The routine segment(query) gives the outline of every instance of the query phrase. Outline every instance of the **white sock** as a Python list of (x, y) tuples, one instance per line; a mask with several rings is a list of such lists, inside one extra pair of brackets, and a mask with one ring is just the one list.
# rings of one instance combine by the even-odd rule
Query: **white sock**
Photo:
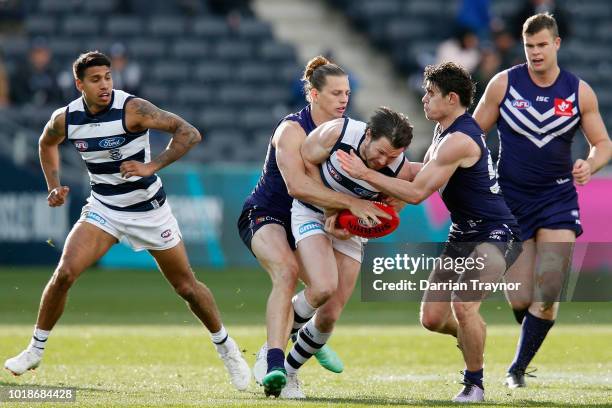
[(29, 345), (28, 344), (28, 349), (33, 351), (41, 355), (44, 351), (47, 340), (50, 334), (50, 331), (42, 330), (35, 327), (31, 341)]
[(294, 311), (294, 320), (291, 332), (292, 336), (294, 334), (315, 314), (317, 309), (310, 305), (305, 296), (305, 292), (306, 291), (302, 290), (292, 298), (292, 303)]
[(310, 357), (321, 349), (321, 348), (329, 339), (332, 333), (321, 333), (315, 326), (314, 319), (310, 319), (303, 328), (302, 327), (298, 333), (298, 337), (292, 348), (285, 359), (285, 369), (289, 375), (297, 372), (302, 365), (306, 363)]
[(218, 345), (222, 344), (227, 340), (228, 336), (228, 334), (224, 326), (222, 325), (220, 330), (219, 331), (215, 333), (211, 333), (211, 338), (213, 342), (214, 343)]

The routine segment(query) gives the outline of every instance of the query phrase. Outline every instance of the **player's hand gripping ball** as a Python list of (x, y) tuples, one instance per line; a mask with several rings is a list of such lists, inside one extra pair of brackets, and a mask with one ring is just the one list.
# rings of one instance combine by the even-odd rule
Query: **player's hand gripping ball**
[(337, 223), (338, 227), (348, 230), (351, 234), (366, 238), (377, 238), (388, 235), (398, 227), (400, 219), (397, 213), (393, 207), (381, 202), (375, 202), (375, 205), (390, 215), (391, 215), (391, 218), (379, 218), (381, 223), (375, 225), (369, 220), (361, 219), (354, 215), (347, 209), (340, 211), (337, 218)]

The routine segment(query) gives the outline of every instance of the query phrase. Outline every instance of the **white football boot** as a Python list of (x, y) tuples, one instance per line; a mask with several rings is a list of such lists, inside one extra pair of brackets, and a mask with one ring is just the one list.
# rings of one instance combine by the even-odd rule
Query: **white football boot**
[(467, 382), (463, 382), (464, 388), (454, 397), (452, 401), (460, 403), (465, 403), (484, 402), (484, 390), (478, 386), (474, 384)]
[(237, 344), (230, 336), (223, 345), (216, 345), (217, 351), (225, 366), (230, 376), (231, 382), (238, 391), (245, 391), (248, 387), (251, 377), (250, 369), (247, 363), (243, 357)]
[(27, 371), (36, 369), (39, 366), (42, 359), (42, 353), (39, 353), (34, 350), (28, 348), (14, 357), (10, 358), (5, 361), (4, 367), (14, 375), (17, 376), (21, 375)]
[(267, 373), (267, 358), (268, 346), (265, 342), (258, 352), (256, 356), (256, 360), (253, 367), (253, 376), (255, 380), (258, 385), (263, 385), (263, 379)]
[(280, 398), (285, 399), (305, 399), (306, 397), (303, 391), (302, 391), (300, 382), (297, 376), (297, 372), (295, 373), (287, 374), (287, 382), (284, 388), (283, 387), (280, 394)]

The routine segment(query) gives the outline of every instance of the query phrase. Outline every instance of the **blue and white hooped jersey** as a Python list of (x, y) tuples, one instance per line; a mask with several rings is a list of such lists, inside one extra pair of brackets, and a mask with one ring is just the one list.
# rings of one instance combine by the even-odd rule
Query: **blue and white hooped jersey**
[(498, 164), (499, 181), (505, 195), (515, 193), (536, 195), (549, 190), (557, 191), (573, 189), (571, 146), (573, 137), (580, 124), (581, 115), (579, 109), (579, 87), (580, 79), (562, 68), (554, 83), (547, 87), (541, 87), (535, 84), (529, 75), (527, 64), (521, 64), (507, 70), (508, 82), (506, 93), (499, 107), (500, 114), (497, 124), (500, 140), (500, 152)]
[(145, 163), (150, 161), (149, 131), (134, 133), (127, 131), (125, 123), (125, 103), (134, 96), (120, 90), (113, 90), (110, 104), (106, 109), (94, 115), (87, 109), (82, 97), (71, 102), (66, 109), (66, 136), (79, 152), (88, 169), (92, 191), (91, 196), (111, 209), (119, 211), (147, 211), (162, 206), (166, 198), (160, 178), (155, 174), (145, 178), (136, 176), (125, 179), (121, 177), (120, 167), (123, 162), (133, 160)]
[[(341, 134), (336, 143), (331, 150), (329, 158), (319, 166), (320, 173), (322, 181), (327, 187), (339, 192), (354, 196), (360, 198), (374, 201), (379, 200), (381, 195), (380, 191), (364, 181), (354, 178), (349, 175), (342, 169), (337, 157), (337, 151), (342, 150), (349, 154), (352, 149), (359, 157), (359, 150), (362, 143), (364, 143), (367, 124), (363, 122), (355, 120), (349, 118), (345, 118)], [(405, 156), (401, 153), (392, 163), (377, 171), (387, 176), (396, 177), (400, 171), (405, 161)], [(318, 212), (322, 212), (324, 209), (299, 201), (306, 206)]]

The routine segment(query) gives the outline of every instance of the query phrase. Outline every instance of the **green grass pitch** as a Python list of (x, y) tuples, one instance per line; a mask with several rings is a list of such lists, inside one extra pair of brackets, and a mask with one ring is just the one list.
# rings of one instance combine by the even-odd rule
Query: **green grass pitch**
[[(104, 270), (94, 269), (86, 272), (71, 291), (66, 312), (53, 332), (41, 368), (15, 378), (5, 371), (0, 374), (0, 388), (20, 385), (76, 387), (77, 404), (44, 403), (33, 406), (131, 406), (354, 406), (452, 406), (449, 401), (458, 390), (462, 360), (453, 338), (427, 332), (418, 325), (418, 305), (414, 303), (361, 303), (357, 294), (349, 304), (330, 343), (345, 361), (345, 372), (339, 375), (323, 371), (313, 360), (304, 367), (301, 377), (308, 400), (296, 402), (268, 399), (254, 382), (248, 392), (240, 393), (233, 389), (206, 333), (157, 271)], [(487, 406), (520, 406), (573, 407), (612, 406), (612, 320), (609, 303), (583, 303), (563, 304), (558, 322), (532, 365), (538, 366), (537, 378), (528, 380), (528, 388), (510, 391), (502, 385), (505, 368), (512, 358), (519, 330), (507, 305), (489, 301), (482, 308), (488, 324), (485, 375)], [(199, 270), (196, 274), (213, 290), (230, 334), (237, 339), (250, 365), (265, 337), (264, 310), (269, 284), (263, 271), (244, 269), (219, 271)], [(0, 362), (20, 351), (29, 341), (40, 295), (52, 269), (28, 268), (2, 268), (0, 274)], [(14, 403), (17, 408), (28, 404)], [(1, 401), (0, 406), (11, 406)]]

